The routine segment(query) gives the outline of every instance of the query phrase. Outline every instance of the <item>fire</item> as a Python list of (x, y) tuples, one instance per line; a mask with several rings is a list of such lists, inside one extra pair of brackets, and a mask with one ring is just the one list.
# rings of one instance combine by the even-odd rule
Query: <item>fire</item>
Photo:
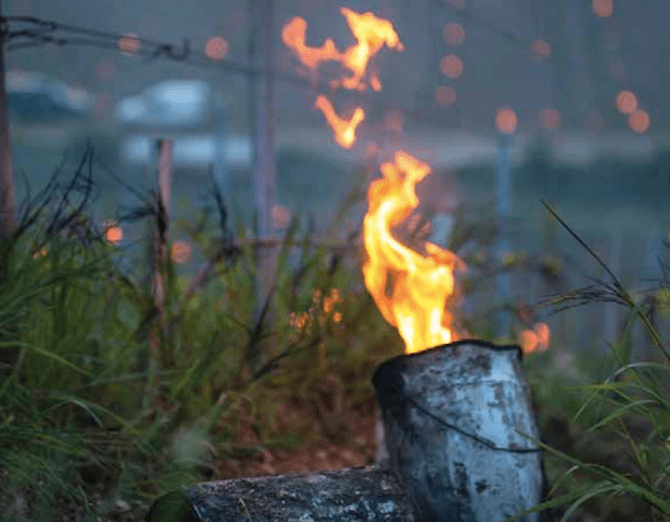
[[(366, 72), (369, 60), (385, 45), (398, 51), (403, 51), (403, 46), (391, 22), (376, 17), (370, 12), (358, 14), (346, 8), (341, 8), (341, 12), (346, 19), (350, 28), (358, 43), (346, 50), (342, 57), (342, 63), (353, 72), (353, 76), (342, 81), (343, 88), (365, 90), (365, 84), (361, 81)], [(377, 91), (381, 90), (381, 84), (373, 70), (370, 76), (370, 82), (373, 89)]]
[(550, 338), (550, 329), (546, 323), (536, 323), (532, 329), (522, 331), (520, 335), (520, 343), (524, 353), (541, 352), (548, 350)]
[[(307, 67), (313, 76), (321, 62), (330, 61), (338, 61), (351, 72), (351, 76), (338, 80), (334, 80), (331, 85), (335, 87), (341, 86), (348, 89), (365, 90), (366, 86), (365, 77), (368, 72), (368, 65), (371, 58), (385, 45), (398, 51), (403, 51), (403, 46), (390, 21), (379, 18), (370, 12), (360, 14), (346, 8), (341, 8), (340, 12), (346, 19), (349, 27), (357, 42), (342, 52), (338, 50), (333, 40), (328, 38), (321, 47), (310, 47), (305, 44), (307, 23), (303, 18), (295, 17), (282, 28), (282, 40), (298, 57), (303, 65)], [(377, 91), (381, 90), (381, 84), (375, 72), (369, 71), (369, 82), (373, 89)]]
[(324, 95), (319, 95), (316, 100), (315, 107), (321, 110), (334, 133), (336, 142), (346, 149), (350, 149), (356, 140), (356, 136), (355, 132), (357, 127), (365, 117), (365, 112), (361, 107), (357, 107), (349, 120), (342, 119), (336, 113), (330, 101)]
[[(308, 69), (313, 81), (316, 77), (317, 69), (322, 62), (333, 61), (341, 63), (351, 74), (340, 79), (332, 80), (330, 84), (332, 88), (342, 87), (355, 90), (366, 90), (368, 81), (374, 91), (381, 91), (381, 83), (376, 73), (369, 65), (371, 58), (385, 46), (399, 51), (403, 50), (403, 46), (390, 21), (379, 18), (370, 12), (360, 14), (346, 8), (340, 10), (357, 42), (342, 52), (338, 50), (333, 40), (329, 38), (319, 47), (311, 47), (306, 45), (307, 22), (302, 17), (295, 17), (283, 26), (281, 35), (283, 43), (296, 54), (300, 61)], [(332, 129), (337, 143), (347, 149), (351, 148), (356, 139), (355, 130), (365, 117), (365, 111), (358, 106), (349, 120), (344, 119), (337, 115), (329, 99), (320, 94), (315, 100), (315, 107), (321, 110)]]
[[(424, 243), (421, 253), (399, 242), (393, 235), (392, 228), (402, 223), (419, 204), (414, 186), (430, 173), (430, 167), (403, 151), (396, 151), (394, 164), (389, 162), (380, 165), (383, 178), (372, 182), (368, 192), (369, 207), (364, 219), (363, 231), (364, 243), (368, 258), (363, 267), (365, 284), (385, 319), (393, 326), (397, 327), (405, 343), (407, 354), (455, 341), (451, 314), (445, 310), (448, 300), (454, 293), (454, 269), (462, 270), (466, 266), (455, 254), (430, 242)], [(403, 46), (390, 21), (378, 18), (370, 12), (359, 14), (344, 7), (340, 10), (357, 42), (342, 52), (338, 50), (333, 40), (329, 38), (319, 47), (306, 46), (307, 22), (298, 16), (283, 27), (281, 36), (285, 45), (295, 53), (314, 79), (321, 62), (336, 61), (349, 71), (350, 75), (331, 82), (333, 88), (341, 87), (353, 90), (365, 90), (369, 84), (374, 91), (381, 91), (381, 83), (375, 72), (369, 65), (371, 58), (385, 46), (402, 52)], [(337, 115), (331, 102), (324, 95), (318, 95), (314, 106), (321, 110), (334, 132), (337, 143), (346, 148), (351, 148), (356, 139), (356, 129), (366, 116), (361, 107), (357, 107), (348, 121)], [(310, 324), (309, 314), (295, 314), (290, 318), (291, 326), (301, 331)], [(334, 312), (333, 321), (341, 321), (341, 312)], [(393, 126), (402, 130), (402, 116), (399, 112), (398, 124)], [(332, 308), (332, 303), (324, 303), (327, 308)]]
[[(395, 153), (395, 163), (388, 162), (381, 165), (383, 178), (371, 183), (368, 193), (369, 208), (364, 218), (364, 244), (369, 258), (363, 266), (365, 284), (383, 316), (389, 323), (397, 328), (405, 343), (407, 354), (454, 341), (455, 335), (451, 328), (452, 317), (445, 309), (447, 299), (454, 294), (454, 269), (465, 269), (464, 264), (454, 253), (427, 241), (424, 246), (425, 256), (400, 243), (392, 234), (391, 229), (406, 219), (419, 203), (414, 186), (430, 173), (430, 167), (403, 151)], [(390, 277), (393, 281), (391, 291), (387, 291)]]

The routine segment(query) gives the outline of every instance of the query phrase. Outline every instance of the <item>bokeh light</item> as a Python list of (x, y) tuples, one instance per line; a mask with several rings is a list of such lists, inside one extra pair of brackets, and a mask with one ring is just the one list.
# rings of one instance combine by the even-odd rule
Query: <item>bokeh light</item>
[(613, 12), (613, 0), (592, 0), (591, 6), (593, 12), (596, 16), (606, 18), (612, 16)]
[(649, 129), (650, 123), (650, 118), (649, 114), (645, 111), (641, 109), (637, 109), (629, 115), (628, 120), (628, 124), (631, 130), (636, 133), (640, 134), (645, 133)]
[(205, 53), (207, 57), (213, 60), (222, 60), (227, 56), (229, 48), (228, 42), (224, 38), (220, 36), (215, 36), (208, 39), (205, 45)]
[(132, 54), (136, 54), (140, 51), (142, 44), (140, 39), (138, 35), (134, 33), (126, 33), (119, 39), (118, 43), (118, 47), (120, 51), (124, 54), (128, 55)]
[(552, 52), (552, 48), (550, 44), (546, 41), (541, 39), (535, 39), (530, 45), (530, 52), (531, 60), (540, 63), (547, 61), (550, 57)]
[(540, 124), (542, 128), (549, 129), (555, 129), (561, 126), (561, 116), (559, 110), (554, 108), (544, 108), (540, 113)]
[(171, 246), (171, 258), (174, 263), (179, 264), (184, 263), (190, 258), (191, 252), (191, 247), (186, 241), (176, 240)]
[(442, 73), (446, 76), (450, 78), (455, 79), (461, 76), (463, 72), (463, 62), (458, 56), (453, 54), (450, 54), (443, 57), (440, 63), (440, 69)]
[(520, 343), (524, 353), (541, 352), (545, 351), (548, 349), (550, 341), (550, 331), (549, 326), (545, 323), (536, 323), (532, 330), (525, 330), (520, 333)]
[(616, 94), (616, 105), (618, 110), (623, 114), (629, 115), (633, 113), (638, 107), (638, 101), (636, 95), (632, 92), (627, 90), (623, 90)]
[(454, 88), (446, 86), (438, 86), (435, 90), (435, 101), (438, 106), (447, 107), (451, 106), (455, 103), (456, 99), (456, 92)]
[(445, 42), (451, 45), (458, 45), (464, 42), (466, 34), (464, 27), (460, 24), (456, 22), (450, 22), (445, 25), (443, 31), (443, 35)]
[(105, 240), (109, 243), (113, 245), (117, 245), (121, 241), (123, 237), (123, 230), (116, 222), (112, 221), (104, 221), (103, 225)]
[(502, 107), (497, 109), (495, 119), (495, 126), (498, 131), (504, 134), (513, 134), (517, 128), (518, 120), (515, 112), (510, 107)]

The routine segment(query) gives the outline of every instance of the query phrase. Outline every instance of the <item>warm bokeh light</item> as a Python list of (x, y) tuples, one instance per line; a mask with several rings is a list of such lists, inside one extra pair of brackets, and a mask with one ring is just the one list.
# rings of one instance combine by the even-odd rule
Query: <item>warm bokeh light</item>
[(287, 229), (290, 223), (291, 219), (291, 212), (288, 208), (284, 206), (279, 204), (274, 204), (271, 209), (271, 219), (272, 227), (276, 229), (282, 230)]
[(442, 73), (446, 76), (450, 78), (455, 79), (461, 76), (463, 72), (463, 62), (458, 56), (453, 54), (445, 55), (440, 62), (440, 69)]
[(552, 52), (552, 48), (550, 44), (546, 41), (541, 39), (535, 39), (530, 45), (530, 55), (532, 60), (536, 62), (541, 63), (547, 61), (550, 57)]
[(650, 118), (649, 114), (645, 111), (641, 109), (638, 109), (629, 115), (628, 120), (628, 124), (631, 130), (636, 133), (640, 134), (645, 133), (648, 129), (650, 125)]
[(623, 114), (629, 115), (633, 113), (638, 107), (638, 101), (636, 96), (633, 92), (626, 90), (621, 90), (616, 96), (616, 105), (618, 110)]
[(222, 60), (227, 56), (229, 48), (228, 42), (224, 38), (220, 36), (215, 36), (208, 39), (205, 45), (205, 53), (207, 57), (213, 60)]
[(191, 246), (187, 242), (178, 240), (174, 242), (171, 246), (171, 258), (174, 263), (179, 264), (185, 263), (190, 257), (191, 253)]
[(390, 132), (400, 133), (403, 131), (405, 122), (403, 114), (401, 111), (394, 109), (387, 111), (383, 121), (383, 125), (386, 130)]
[(453, 105), (456, 100), (456, 92), (454, 88), (446, 86), (438, 86), (435, 90), (435, 100), (438, 106), (448, 107)]
[(347, 120), (341, 117), (336, 114), (331, 102), (323, 95), (319, 95), (315, 102), (315, 107), (321, 110), (334, 133), (335, 140), (338, 144), (347, 149), (351, 148), (355, 142), (356, 138), (356, 128), (362, 122), (365, 117), (365, 112), (361, 107), (357, 107), (351, 117)]
[(132, 33), (126, 33), (119, 39), (118, 43), (118, 47), (120, 51), (124, 54), (135, 54), (139, 52), (141, 48), (142, 44), (138, 34)]
[(496, 110), (495, 123), (496, 129), (503, 134), (513, 134), (517, 128), (518, 120), (515, 112), (511, 108), (503, 107)]
[(555, 129), (561, 126), (561, 117), (560, 112), (556, 109), (546, 108), (541, 111), (540, 116), (540, 123), (543, 128), (548, 129)]
[(541, 352), (548, 350), (550, 339), (550, 329), (546, 323), (536, 323), (532, 330), (525, 330), (520, 333), (520, 344), (524, 353)]
[(40, 248), (42, 249), (37, 250), (33, 253), (33, 257), (34, 259), (38, 259), (41, 257), (42, 257), (46, 256), (47, 252), (47, 248), (45, 247)]
[(456, 22), (450, 22), (445, 25), (443, 31), (443, 35), (445, 42), (451, 45), (458, 45), (462, 43), (465, 39), (466, 34), (464, 27), (460, 24)]
[(592, 110), (587, 113), (585, 120), (585, 127), (587, 131), (594, 132), (601, 132), (604, 128), (605, 124), (604, 119), (598, 112)]
[(110, 221), (106, 221), (103, 225), (105, 238), (107, 242), (113, 245), (117, 245), (121, 241), (123, 237), (123, 229), (114, 222)]
[(612, 16), (613, 12), (613, 0), (592, 0), (591, 6), (593, 12), (596, 16), (605, 18)]

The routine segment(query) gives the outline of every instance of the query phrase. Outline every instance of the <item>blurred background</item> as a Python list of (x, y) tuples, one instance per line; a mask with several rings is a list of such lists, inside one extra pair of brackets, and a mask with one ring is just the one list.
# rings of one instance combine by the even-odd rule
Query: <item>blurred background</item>
[[(317, 0), (274, 0), (261, 16), (270, 21), (271, 103), (268, 130), (274, 137), (272, 191), (266, 202), (271, 234), (283, 230), (292, 215), (312, 216), (317, 232), (324, 231), (341, 201), (364, 171), (372, 150), (382, 160), (399, 147), (433, 166), (433, 173), (419, 189), (421, 200), (445, 219), (434, 221), (437, 242), (448, 234), (453, 211), (464, 204), (484, 213), (510, 207), (505, 233), (508, 250), (564, 249), (579, 258), (572, 238), (553, 227), (540, 200), (550, 201), (629, 283), (657, 275), (667, 236), (667, 203), (670, 192), (670, 105), (662, 93), (670, 80), (668, 22), (670, 5), (662, 0), (630, 2), (607, 0), (500, 0), (346, 1), (341, 4)], [(65, 157), (65, 167), (77, 165), (86, 140), (92, 139), (96, 154), (95, 178), (102, 190), (93, 208), (99, 221), (116, 219), (118, 209), (139, 204), (109, 173), (132, 185), (150, 186), (155, 175), (155, 138), (174, 138), (173, 208), (176, 219), (207, 202), (208, 174), (212, 171), (237, 217), (250, 222), (255, 210), (253, 160), (257, 145), (255, 67), (260, 39), (250, 1), (105, 0), (4, 0), (3, 16), (27, 16), (64, 24), (63, 42), (11, 41), (6, 56), (11, 135), (18, 201), (26, 194), (22, 176), (35, 188), (41, 187)], [(356, 42), (338, 8), (342, 6), (391, 20), (405, 47), (403, 52), (382, 51), (373, 59), (383, 87), (381, 92), (333, 91), (331, 99), (340, 115), (360, 104), (367, 114), (351, 151), (338, 146), (313, 100), (323, 89), (297, 74), (298, 61), (280, 40), (281, 28), (296, 15), (307, 20), (307, 45), (319, 46), (330, 36), (341, 50)], [(567, 275), (554, 290), (567, 287), (594, 268), (566, 254)], [(523, 277), (512, 284), (523, 301), (553, 289)], [(141, 52), (157, 48), (157, 42), (192, 51), (182, 60)], [(95, 37), (72, 29), (86, 28), (121, 36), (109, 46), (89, 45)], [(597, 326), (573, 326), (579, 331), (612, 329), (604, 315)]]

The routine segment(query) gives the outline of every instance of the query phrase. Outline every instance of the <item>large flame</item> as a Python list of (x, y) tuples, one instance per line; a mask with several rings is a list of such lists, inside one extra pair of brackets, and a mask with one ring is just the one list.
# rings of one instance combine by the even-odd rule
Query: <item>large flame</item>
[[(358, 42), (340, 53), (332, 39), (327, 39), (321, 47), (310, 47), (305, 44), (307, 27), (307, 23), (303, 18), (295, 17), (282, 28), (282, 40), (286, 46), (293, 50), (300, 60), (314, 75), (321, 62), (330, 61), (338, 61), (351, 72), (351, 76), (331, 82), (333, 87), (341, 86), (348, 89), (365, 90), (367, 86), (365, 80), (370, 59), (385, 45), (398, 51), (403, 51), (403, 46), (390, 21), (379, 18), (370, 12), (360, 14), (346, 8), (341, 8), (340, 12), (346, 19), (350, 29)], [(369, 82), (373, 89), (377, 91), (381, 90), (381, 84), (375, 72), (371, 71), (369, 75)]]
[(319, 95), (316, 99), (315, 106), (321, 110), (334, 133), (335, 139), (338, 144), (347, 149), (351, 148), (356, 139), (355, 131), (360, 122), (365, 118), (365, 112), (361, 107), (357, 107), (349, 120), (345, 120), (337, 115), (330, 101), (324, 95)]
[(454, 253), (429, 242), (424, 245), (425, 255), (415, 251), (398, 241), (392, 234), (392, 228), (406, 219), (419, 203), (415, 190), (415, 185), (430, 173), (430, 167), (403, 151), (395, 153), (395, 163), (388, 162), (381, 165), (383, 178), (371, 183), (368, 193), (369, 208), (364, 218), (364, 243), (368, 257), (363, 269), (365, 284), (383, 316), (389, 323), (397, 328), (405, 343), (407, 354), (454, 341), (455, 335), (451, 328), (452, 316), (445, 309), (447, 299), (454, 293), (454, 269), (464, 269), (465, 265)]

